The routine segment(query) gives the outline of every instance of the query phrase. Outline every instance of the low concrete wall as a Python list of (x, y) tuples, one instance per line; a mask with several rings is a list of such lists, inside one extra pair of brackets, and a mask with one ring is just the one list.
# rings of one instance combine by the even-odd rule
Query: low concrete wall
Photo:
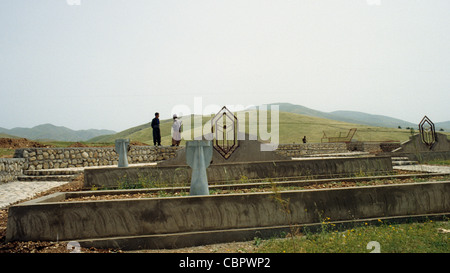
[[(292, 191), (280, 192), (278, 197), (273, 193), (260, 193), (142, 199), (78, 202), (50, 202), (60, 200), (62, 193), (13, 206), (9, 208), (6, 236), (6, 241), (21, 240), (41, 240), (62, 241), (124, 236), (142, 236), (188, 232), (213, 231), (227, 234), (230, 230), (250, 228), (265, 228), (297, 224), (321, 223), (327, 216), (334, 221), (421, 215), (450, 212), (450, 182), (429, 182), (424, 183), (315, 190)], [(290, 213), (286, 211), (279, 200), (287, 202)]]
[[(320, 175), (331, 175), (336, 176), (360, 174), (361, 172), (365, 174), (381, 174), (392, 171), (392, 162), (390, 157), (360, 157), (350, 158), (311, 159), (299, 160), (275, 161), (222, 164), (213, 164), (207, 169), (208, 183), (216, 183), (240, 180), (241, 178), (250, 179), (281, 178)], [(168, 186), (189, 185), (191, 177), (191, 169), (187, 166), (148, 166), (146, 167), (111, 168), (85, 169), (84, 188), (90, 188), (93, 186), (111, 188), (117, 187), (119, 182), (125, 182), (129, 184), (135, 184), (143, 180), (151, 181), (161, 185)]]

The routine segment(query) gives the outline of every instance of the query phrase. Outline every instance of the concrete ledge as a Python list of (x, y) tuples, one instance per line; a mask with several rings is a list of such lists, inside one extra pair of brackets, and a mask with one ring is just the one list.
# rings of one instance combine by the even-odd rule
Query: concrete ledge
[[(392, 171), (392, 161), (390, 157), (355, 157), (347, 158), (336, 158), (296, 160), (270, 161), (221, 164), (213, 164), (207, 169), (208, 181), (211, 184), (222, 182), (230, 182), (239, 180), (244, 176), (249, 179), (282, 178), (321, 175), (346, 176), (363, 173), (366, 174), (384, 174)], [(191, 169), (187, 166), (155, 166), (150, 167), (108, 168), (86, 169), (84, 187), (89, 189), (93, 186), (100, 187), (113, 188), (117, 187), (119, 181), (126, 179), (129, 184), (135, 184), (141, 179), (145, 179), (170, 186), (190, 185)]]
[(421, 162), (429, 161), (434, 160), (446, 160), (450, 159), (450, 151), (436, 151), (438, 152), (430, 151), (425, 152), (421, 151), (423, 152), (408, 153), (404, 152), (399, 152), (393, 153), (390, 155), (397, 157), (406, 157), (410, 160)]
[[(450, 181), (395, 185), (375, 186), (318, 190), (288, 191), (276, 193), (260, 193), (159, 198), (74, 202), (50, 202), (44, 198), (9, 207), (6, 241), (20, 240), (24, 241), (89, 240), (115, 237), (142, 236), (204, 232), (247, 229), (261, 229), (279, 226), (302, 225), (321, 223), (327, 216), (333, 221), (349, 221), (372, 218), (446, 213), (450, 213)], [(57, 195), (51, 195), (51, 201), (59, 200)]]
[[(207, 231), (152, 235), (115, 237), (107, 238), (80, 240), (77, 241), (81, 246), (86, 248), (93, 247), (100, 249), (109, 249), (107, 248), (126, 250), (155, 249), (170, 249), (221, 243), (245, 241), (251, 241), (256, 238), (260, 238), (264, 239), (276, 237), (285, 237), (286, 234), (294, 232), (320, 232), (324, 223), (314, 223), (312, 224), (279, 226), (236, 229)], [(441, 214), (414, 215), (391, 217), (382, 217), (367, 219), (340, 221), (327, 221), (327, 224), (333, 224), (337, 230), (343, 230), (367, 224), (374, 225), (379, 225), (380, 221), (385, 224), (402, 223), (449, 219), (450, 213), (443, 213)]]

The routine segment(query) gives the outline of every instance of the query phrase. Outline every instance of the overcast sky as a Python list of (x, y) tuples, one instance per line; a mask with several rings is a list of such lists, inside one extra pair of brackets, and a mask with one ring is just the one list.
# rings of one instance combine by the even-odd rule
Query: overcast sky
[(446, 0), (244, 0), (157, 0), (79, 0), (79, 5), (74, 5), (78, 0), (0, 0), (0, 128), (31, 127), (46, 123), (77, 129), (110, 129), (119, 131), (148, 122), (158, 110), (163, 118), (170, 118), (174, 105), (185, 105), (193, 110), (195, 98), (202, 100), (202, 108), (211, 105), (255, 105), (278, 102), (288, 102), (327, 112), (338, 110), (350, 110), (390, 116), (418, 124), (425, 114), (434, 122), (450, 120), (450, 1)]

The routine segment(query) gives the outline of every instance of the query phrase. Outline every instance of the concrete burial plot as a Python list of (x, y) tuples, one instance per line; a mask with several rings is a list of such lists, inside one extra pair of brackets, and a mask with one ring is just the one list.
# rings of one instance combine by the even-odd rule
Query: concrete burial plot
[(78, 241), (82, 246), (109, 247), (126, 249), (172, 248), (233, 241), (252, 240), (255, 236), (262, 237), (285, 230), (294, 225), (307, 225), (320, 224), (327, 216), (333, 221), (355, 221), (363, 219), (381, 219), (400, 217), (413, 217), (427, 215), (450, 215), (450, 181), (392, 185), (318, 190), (311, 190), (241, 194), (132, 199), (100, 201), (62, 202), (66, 197), (76, 193), (60, 193), (9, 207), (6, 241), (22, 240), (65, 241)]
[[(212, 164), (207, 169), (208, 182), (211, 184), (215, 183), (237, 181), (244, 177), (251, 179), (283, 178), (318, 175), (349, 176), (356, 174), (384, 174), (392, 171), (392, 161), (390, 157), (346, 157), (339, 158), (267, 161), (253, 162), (241, 162), (225, 164)], [(130, 184), (134, 184), (143, 179), (160, 183), (162, 183), (167, 186), (176, 185), (189, 185), (191, 177), (191, 168), (187, 166), (182, 165), (178, 166), (154, 166), (119, 168), (107, 168), (85, 169), (84, 188), (96, 187), (113, 188), (117, 187), (118, 183), (125, 180)]]
[[(235, 163), (248, 162), (271, 161), (289, 160), (291, 158), (280, 154), (273, 150), (263, 151), (261, 147), (265, 144), (257, 140), (250, 140), (258, 137), (247, 134), (240, 132), (238, 135), (238, 147), (227, 160), (214, 148), (211, 164), (224, 164)], [(186, 165), (186, 149), (181, 149), (177, 151), (177, 152), (175, 157), (169, 160), (162, 161), (157, 164), (160, 166), (175, 166)], [(203, 140), (209, 139), (213, 139), (212, 134), (207, 134), (202, 137)], [(216, 140), (212, 140), (213, 143)]]
[(450, 141), (445, 134), (440, 133), (436, 133), (436, 140), (435, 144), (430, 147), (424, 143), (421, 138), (420, 133), (410, 137), (410, 139), (402, 143), (400, 147), (392, 151), (391, 155), (398, 157), (398, 156), (407, 157), (411, 160), (417, 161), (440, 160), (445, 160), (450, 159)]

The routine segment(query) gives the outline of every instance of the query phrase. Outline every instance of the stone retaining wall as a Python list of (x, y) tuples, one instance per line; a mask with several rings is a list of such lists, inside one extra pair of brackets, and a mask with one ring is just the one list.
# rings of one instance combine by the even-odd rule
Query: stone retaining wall
[[(118, 156), (113, 147), (97, 147), (93, 148), (35, 148), (17, 149), (14, 156), (16, 158), (21, 158), (26, 159), (25, 170), (35, 170), (61, 168), (80, 167), (98, 166), (117, 165)], [(278, 146), (277, 153), (290, 157), (296, 157), (315, 154), (327, 154), (348, 152), (347, 144), (343, 143), (307, 143), (305, 144), (281, 144)], [(178, 149), (184, 149), (184, 147), (178, 147), (162, 146), (158, 147), (150, 146), (131, 146), (128, 155), (128, 161), (130, 164), (137, 163), (147, 163), (174, 158)]]
[(298, 157), (308, 155), (320, 154), (324, 154), (343, 153), (348, 152), (347, 143), (303, 143), (301, 144), (279, 144), (276, 152), (284, 156), (293, 157)]
[[(17, 149), (13, 159), (0, 159), (0, 182), (8, 182), (14, 180), (26, 170), (36, 170), (62, 168), (117, 165), (118, 163), (118, 156), (113, 147), (100, 147), (86, 148), (33, 148)], [(359, 145), (354, 144), (350, 148), (350, 144), (342, 143), (303, 143), (301, 144), (279, 144), (276, 153), (288, 157), (299, 157), (318, 154), (326, 154), (343, 153), (354, 150), (363, 151), (367, 148), (367, 145)], [(131, 146), (128, 155), (128, 161), (130, 164), (141, 163), (148, 163), (170, 159), (175, 157), (178, 149), (184, 149), (184, 147), (176, 147), (162, 146), (158, 147), (150, 146)]]
[(0, 158), (0, 183), (3, 183), (13, 181), (17, 179), (17, 177), (22, 175), (24, 170), (27, 165), (26, 161), (25, 159), (9, 158)]
[[(118, 156), (113, 147), (96, 147), (94, 148), (29, 148), (16, 150), (15, 157), (27, 160), (26, 170), (35, 170), (61, 168), (98, 166), (118, 165)], [(165, 147), (143, 146), (130, 146), (128, 153), (128, 164), (141, 163), (146, 163), (169, 159), (175, 157), (176, 150), (182, 147)]]
[(391, 151), (400, 147), (400, 143), (396, 142), (349, 142), (351, 143), (347, 143), (347, 149), (350, 151), (361, 151), (368, 152), (373, 154), (386, 153), (391, 152)]

